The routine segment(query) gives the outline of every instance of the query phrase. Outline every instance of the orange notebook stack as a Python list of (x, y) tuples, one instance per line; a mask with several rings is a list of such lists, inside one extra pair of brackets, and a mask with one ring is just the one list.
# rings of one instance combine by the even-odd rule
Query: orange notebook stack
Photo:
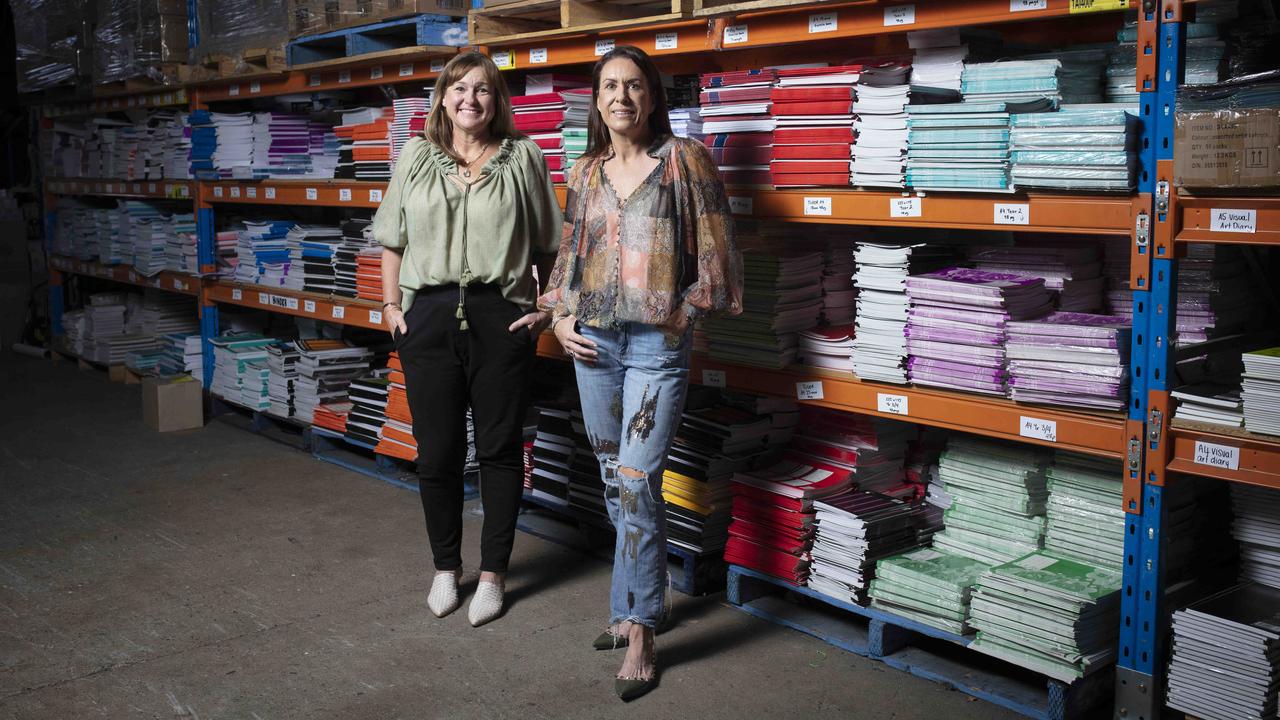
[(357, 298), (379, 302), (383, 301), (382, 278), (382, 246), (367, 247), (360, 250), (356, 257), (356, 284)]
[(417, 457), (417, 447), (412, 432), (412, 417), (408, 405), (404, 382), (403, 368), (397, 353), (393, 351), (388, 360), (388, 366), (392, 372), (387, 376), (390, 383), (387, 405), (385, 411), (386, 421), (380, 432), (380, 439), (375, 449), (377, 453), (409, 461), (415, 461)]
[(344, 401), (345, 402), (321, 404), (317, 406), (313, 414), (312, 422), (316, 426), (340, 433), (346, 433), (347, 416), (352, 407), (352, 403)]

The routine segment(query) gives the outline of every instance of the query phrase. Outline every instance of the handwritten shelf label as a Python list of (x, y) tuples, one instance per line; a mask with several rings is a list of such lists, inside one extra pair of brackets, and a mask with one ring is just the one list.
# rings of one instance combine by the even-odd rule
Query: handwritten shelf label
[(544, 64), (548, 62), (548, 52), (546, 48), (534, 48), (529, 50), (529, 64)]
[(796, 383), (796, 395), (798, 400), (819, 400), (824, 398), (822, 381), (804, 381)]
[(804, 197), (803, 200), (804, 205), (803, 210), (803, 214), (807, 216), (828, 216), (832, 215), (832, 201), (831, 197)]
[(339, 188), (339, 202), (350, 202), (352, 199), (352, 190), (349, 188)]
[(917, 197), (898, 197), (894, 198), (890, 198), (890, 217), (921, 217), (922, 213), (922, 205), (921, 198)]
[(321, 85), (321, 75), (317, 73), (309, 75), (309, 87), (316, 87)]
[(1056, 421), (1024, 416), (1020, 416), (1019, 436), (1051, 442), (1057, 442)]
[(753, 198), (740, 196), (729, 196), (729, 207), (732, 214), (751, 215), (753, 212)]
[(499, 51), (494, 53), (491, 57), (496, 66), (502, 69), (513, 69), (515, 66), (514, 59), (514, 55), (512, 51)]
[(214, 186), (214, 195), (216, 198), (220, 198), (224, 196), (224, 188), (220, 186)]
[(249, 90), (251, 94), (255, 94), (260, 93), (261, 89), (261, 85), (259, 81), (252, 81), (249, 85)]
[(1029, 204), (1009, 203), (995, 203), (993, 220), (994, 224), (1029, 225)]
[(678, 49), (678, 33), (672, 32), (667, 33), (657, 33), (655, 37), (655, 50), (674, 50)]
[(380, 310), (369, 310), (369, 323), (376, 325), (381, 325), (383, 321), (382, 314)]
[(383, 191), (380, 189), (369, 189), (369, 202), (381, 202), (383, 198)]
[(331, 317), (335, 319), (344, 319), (345, 315), (345, 306), (337, 305), (332, 306)]
[(595, 55), (600, 56), (604, 55), (613, 50), (615, 46), (615, 41), (612, 39), (595, 40)]
[(398, 76), (401, 77), (408, 77), (413, 75), (415, 68), (413, 63), (402, 63), (399, 65)]
[(338, 76), (338, 80), (339, 84), (345, 84), (351, 82), (351, 70), (340, 70)]
[(318, 198), (318, 190), (315, 188), (305, 188), (305, 196), (308, 201), (316, 201)]
[(265, 305), (271, 305), (270, 295), (267, 293), (258, 292), (258, 304)]
[(725, 388), (727, 380), (725, 372), (721, 370), (714, 370), (704, 369), (702, 372), (702, 384), (710, 387)]
[(915, 5), (913, 4), (885, 7), (883, 16), (884, 20), (883, 24), (887, 27), (909, 25), (915, 24), (916, 20), (915, 15)]
[(905, 396), (882, 393), (877, 393), (877, 410), (880, 412), (905, 416), (909, 415), (909, 398)]
[(257, 187), (247, 187), (246, 190), (246, 194), (248, 198), (253, 199), (257, 198)]
[(230, 188), (230, 198), (241, 198), (241, 188), (238, 186), (234, 186)]
[(445, 66), (446, 61), (442, 59), (433, 59), (430, 63), (430, 72), (437, 73), (442, 72)]
[(1220, 232), (1256, 234), (1256, 211), (1243, 209), (1215, 209), (1210, 210), (1210, 232)]
[(243, 294), (242, 289), (236, 288), (232, 290), (231, 296), (233, 301), (241, 301), (243, 298)]
[(1048, 0), (1010, 0), (1010, 12), (1019, 12), (1039, 10), (1043, 10), (1048, 8)]
[(838, 30), (838, 13), (834, 12), (827, 13), (811, 14), (808, 19), (808, 31), (810, 34), (831, 32)]
[(377, 80), (383, 77), (383, 66), (375, 66), (370, 68), (369, 75), (369, 80)]
[(316, 305), (314, 300), (303, 300), (303, 311), (309, 314), (314, 314), (316, 311)]
[(723, 44), (727, 45), (732, 44), (739, 44), (748, 42), (749, 36), (748, 25), (738, 25), (725, 27)]
[(1195, 445), (1194, 464), (1233, 470), (1239, 470), (1240, 448), (1215, 444), (1202, 441), (1197, 441)]
[(266, 199), (273, 200), (276, 198), (276, 189), (273, 187), (266, 187), (265, 190), (265, 195)]

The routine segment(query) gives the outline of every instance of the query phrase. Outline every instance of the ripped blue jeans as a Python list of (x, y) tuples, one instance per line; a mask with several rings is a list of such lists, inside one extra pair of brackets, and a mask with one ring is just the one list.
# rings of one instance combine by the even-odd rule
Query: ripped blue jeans
[(610, 596), (610, 625), (629, 620), (653, 628), (662, 619), (667, 576), (666, 513), (661, 491), (668, 452), (680, 423), (688, 384), (691, 330), (673, 337), (651, 325), (625, 322), (616, 328), (606, 329), (581, 326), (580, 333), (597, 344), (598, 359), (594, 366), (575, 361), (576, 374), (587, 432), (601, 465), (607, 508), (617, 533)]

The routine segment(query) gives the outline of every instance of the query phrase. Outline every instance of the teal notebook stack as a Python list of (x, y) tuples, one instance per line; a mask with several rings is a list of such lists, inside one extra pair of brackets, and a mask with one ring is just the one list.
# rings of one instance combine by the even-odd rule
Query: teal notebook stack
[(1045, 550), (1057, 556), (1073, 559), (1100, 567), (1121, 571), (1123, 560), (1125, 516), (1123, 505), (1122, 465), (1119, 461), (1059, 451), (1047, 473), (1050, 494), (1047, 509), (1047, 529), (1045, 539)]

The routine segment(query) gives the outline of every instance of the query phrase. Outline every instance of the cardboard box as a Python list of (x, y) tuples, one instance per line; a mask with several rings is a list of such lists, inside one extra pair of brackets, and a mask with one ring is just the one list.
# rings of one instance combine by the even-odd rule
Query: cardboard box
[(1174, 181), (1179, 187), (1217, 189), (1256, 189), (1280, 187), (1280, 107), (1177, 113), (1175, 118)]
[(201, 383), (186, 375), (163, 377), (145, 377), (142, 383), (143, 417), (145, 423), (154, 430), (164, 432), (200, 428), (204, 425), (202, 388)]

